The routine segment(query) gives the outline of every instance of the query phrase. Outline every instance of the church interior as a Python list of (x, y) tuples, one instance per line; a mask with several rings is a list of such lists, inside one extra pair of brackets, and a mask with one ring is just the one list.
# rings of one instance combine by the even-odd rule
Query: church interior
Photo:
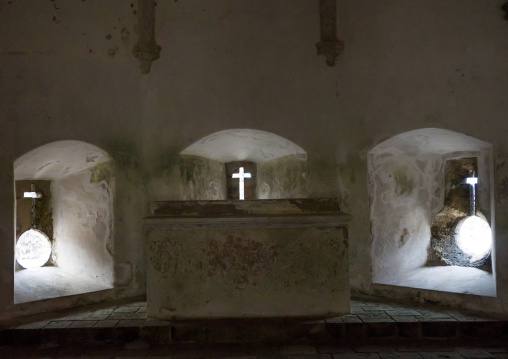
[(508, 8), (504, 0), (288, 0), (266, 1), (216, 0), (114, 0), (32, 1), (0, 0), (0, 282), (0, 323), (8, 324), (44, 313), (131, 301), (145, 303), (148, 318), (163, 320), (287, 318), (325, 318), (351, 314), (361, 298), (472, 311), (499, 320), (508, 320)]

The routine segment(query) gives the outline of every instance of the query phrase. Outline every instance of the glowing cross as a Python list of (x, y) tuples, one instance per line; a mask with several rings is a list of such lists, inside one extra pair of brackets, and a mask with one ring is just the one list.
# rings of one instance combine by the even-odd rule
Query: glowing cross
[(471, 186), (470, 208), (470, 215), (473, 216), (476, 214), (475, 203), (476, 202), (475, 195), (475, 186), (478, 182), (478, 178), (474, 176), (474, 171), (471, 177), (466, 178), (466, 183)]
[(232, 174), (232, 178), (238, 178), (239, 180), (239, 198), (240, 200), (244, 200), (244, 179), (247, 178), (251, 178), (251, 173), (244, 173), (244, 168), (242, 167), (239, 168), (239, 173), (234, 173)]

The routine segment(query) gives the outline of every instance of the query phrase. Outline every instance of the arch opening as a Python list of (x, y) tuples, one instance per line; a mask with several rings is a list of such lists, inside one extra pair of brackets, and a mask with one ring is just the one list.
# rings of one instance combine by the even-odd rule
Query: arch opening
[(184, 200), (217, 200), (236, 199), (240, 196), (232, 195), (230, 173), (237, 171), (239, 166), (246, 163), (252, 164), (256, 182), (253, 186), (255, 193), (248, 198), (256, 199), (307, 198), (307, 154), (305, 150), (287, 139), (272, 133), (251, 129), (231, 129), (217, 132), (205, 137), (186, 148), (180, 152), (181, 161), (180, 168)]
[[(469, 215), (469, 194), (467, 186), (459, 186), (473, 169), (477, 172), (478, 182), (476, 186), (476, 214), (492, 229), (491, 242), (495, 238), (494, 231), (492, 145), (472, 137), (454, 131), (432, 128), (403, 132), (374, 147), (368, 154), (369, 195), (371, 200), (370, 215), (372, 226), (372, 247), (373, 283), (448, 292), (496, 296), (494, 256), (495, 244), (492, 248), (492, 254), (481, 265), (473, 265), (470, 261), (475, 255), (468, 254), (456, 244), (458, 239), (455, 235), (457, 222)], [(454, 261), (447, 261), (445, 256), (454, 257)], [(472, 230), (465, 228), (470, 236)], [(463, 262), (455, 260), (462, 256)]]
[[(16, 197), (16, 246), (21, 247), (20, 239), (26, 233), (39, 232), (47, 236), (50, 246), (49, 260), (39, 260), (39, 266), (23, 265), (22, 252), (29, 258), (34, 256), (34, 248), (32, 244), (26, 245), (15, 254), (14, 293), (15, 304), (65, 296), (100, 291), (112, 288), (114, 280), (113, 239), (113, 217), (114, 171), (113, 160), (106, 152), (95, 146), (85, 142), (68, 140), (53, 142), (34, 149), (14, 161), (14, 174)], [(26, 192), (38, 194), (26, 197)]]

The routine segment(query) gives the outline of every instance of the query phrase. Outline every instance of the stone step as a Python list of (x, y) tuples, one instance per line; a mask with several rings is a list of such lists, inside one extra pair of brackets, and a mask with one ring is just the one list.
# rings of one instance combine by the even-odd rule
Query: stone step
[(473, 321), (453, 321), (445, 320), (423, 321), (381, 321), (345, 323), (337, 320), (303, 321), (288, 320), (284, 321), (266, 320), (214, 320), (194, 322), (172, 322), (147, 320), (141, 325), (127, 325), (107, 327), (81, 327), (77, 326), (62, 328), (51, 327), (39, 328), (22, 328), (6, 329), (0, 332), (0, 345), (38, 345), (42, 344), (69, 345), (86, 342), (91, 343), (112, 342), (129, 343), (141, 340), (151, 344), (197, 345), (247, 343), (330, 344), (339, 344), (364, 343), (415, 342), (443, 340), (450, 341), (489, 340), (494, 338), (499, 341), (508, 343), (508, 321), (501, 320)]

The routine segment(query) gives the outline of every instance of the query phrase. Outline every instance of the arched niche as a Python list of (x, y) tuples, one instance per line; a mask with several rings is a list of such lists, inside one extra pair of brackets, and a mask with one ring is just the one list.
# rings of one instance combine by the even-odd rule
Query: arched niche
[[(492, 145), (472, 137), (454, 131), (432, 128), (427, 128), (402, 133), (387, 140), (371, 149), (368, 154), (368, 163), (372, 248), (373, 278), (374, 283), (449, 292), (496, 296), (494, 264), (491, 272), (475, 268), (462, 266), (429, 264), (429, 259), (432, 255), (431, 240), (431, 227), (436, 216), (443, 208), (445, 200), (445, 168), (448, 161), (466, 158), (474, 158), (478, 168), (477, 205), (494, 231), (493, 190), (493, 174)], [(495, 259), (494, 246), (491, 258)]]
[[(50, 143), (34, 149), (14, 161), (14, 173), (16, 193), (16, 240), (31, 224), (27, 224), (27, 218), (33, 215), (26, 212), (34, 200), (36, 210), (44, 212), (36, 214), (36, 220), (45, 223), (34, 223), (40, 230), (47, 231), (52, 245), (52, 251), (49, 261), (40, 268), (25, 269), (15, 261), (15, 303), (19, 303), (111, 289), (114, 281), (113, 266), (113, 217), (114, 171), (112, 158), (103, 150), (86, 142), (68, 140)], [(42, 197), (38, 199), (23, 198), (23, 194), (31, 185)], [(39, 206), (43, 201), (45, 206)]]
[(227, 199), (225, 164), (236, 162), (250, 162), (256, 164), (257, 170), (256, 199), (305, 198), (307, 194), (306, 166), (307, 154), (301, 147), (285, 138), (269, 132), (251, 129), (230, 129), (214, 133), (203, 138), (181, 151), (181, 163), (180, 172), (182, 180), (184, 200), (222, 200)]

